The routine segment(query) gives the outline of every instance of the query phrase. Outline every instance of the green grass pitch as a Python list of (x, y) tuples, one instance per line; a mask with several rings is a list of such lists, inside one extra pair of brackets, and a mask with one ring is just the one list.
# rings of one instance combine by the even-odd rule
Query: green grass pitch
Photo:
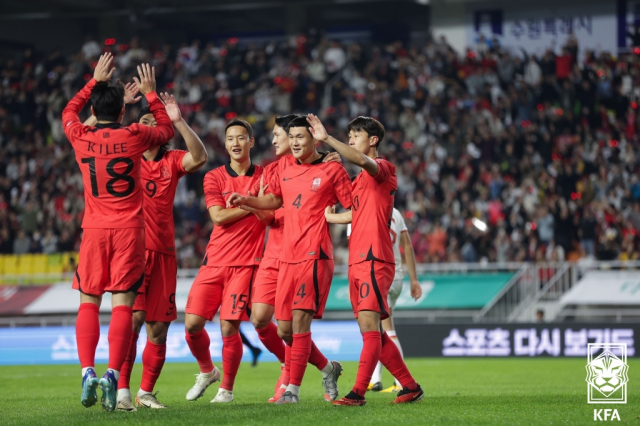
[[(293, 406), (275, 406), (266, 402), (271, 395), (280, 367), (275, 363), (261, 363), (255, 368), (243, 363), (236, 381), (234, 402), (226, 405), (214, 405), (208, 402), (215, 396), (218, 383), (209, 388), (203, 397), (194, 402), (185, 401), (185, 394), (194, 382), (197, 364), (166, 364), (156, 387), (159, 400), (170, 407), (165, 410), (152, 410), (141, 408), (136, 413), (104, 412), (99, 405), (87, 409), (80, 405), (80, 368), (73, 365), (0, 367), (0, 425), (100, 425), (105, 424), (206, 425), (432, 425), (572, 425), (593, 424), (593, 408), (617, 408), (623, 424), (640, 424), (640, 360), (629, 359), (628, 403), (624, 405), (591, 405), (587, 403), (584, 359), (408, 359), (407, 364), (425, 391), (425, 401), (407, 405), (391, 405), (394, 395), (368, 392), (365, 407), (334, 407), (324, 401), (320, 375), (313, 367), (309, 367), (301, 391), (301, 403)], [(355, 379), (357, 362), (344, 363), (345, 371), (339, 382), (341, 395), (347, 394)], [(132, 391), (137, 391), (141, 368), (136, 364), (132, 380)], [(391, 385), (390, 376), (385, 371), (382, 384)], [(102, 365), (97, 368), (100, 375), (106, 367)]]

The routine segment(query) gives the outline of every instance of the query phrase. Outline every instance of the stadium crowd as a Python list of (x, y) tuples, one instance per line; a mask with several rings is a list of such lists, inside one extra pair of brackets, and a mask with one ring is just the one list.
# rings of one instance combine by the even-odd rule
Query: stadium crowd
[[(180, 181), (175, 205), (177, 251), (180, 267), (198, 267), (212, 228), (202, 197), (202, 175), (227, 160), (222, 134), (226, 121), (238, 115), (250, 121), (257, 136), (252, 159), (263, 165), (274, 159), (270, 144), (274, 116), (294, 112), (319, 114), (333, 135), (346, 142), (346, 124), (359, 114), (376, 117), (385, 125), (387, 133), (380, 150), (397, 166), (399, 186), (395, 206), (405, 215), (418, 262), (526, 261), (575, 260), (589, 255), (598, 259), (639, 259), (637, 232), (640, 228), (640, 183), (636, 153), (640, 128), (637, 100), (640, 94), (640, 56), (631, 53), (617, 58), (606, 52), (581, 51), (575, 38), (570, 37), (558, 56), (548, 49), (541, 58), (507, 50), (483, 39), (465, 52), (456, 52), (442, 39), (409, 48), (399, 42), (387, 45), (345, 44), (316, 35), (300, 35), (296, 39), (249, 44), (230, 39), (223, 43), (171, 45), (144, 43), (136, 38), (122, 45), (108, 39), (105, 45), (89, 39), (70, 57), (59, 51), (42, 54), (29, 49), (20, 55), (0, 57), (0, 253), (49, 253), (79, 249), (84, 201), (81, 176), (61, 126), (61, 112), (67, 101), (90, 79), (95, 61), (104, 48), (115, 52), (119, 79), (130, 82), (138, 63), (149, 60), (156, 68), (158, 90), (175, 92), (184, 116), (209, 149), (209, 162), (201, 171)], [(335, 226), (335, 252), (337, 264), (347, 261), (347, 241), (344, 227)], [(128, 107), (125, 123), (135, 121), (140, 105)], [(178, 135), (173, 147), (185, 148)]]

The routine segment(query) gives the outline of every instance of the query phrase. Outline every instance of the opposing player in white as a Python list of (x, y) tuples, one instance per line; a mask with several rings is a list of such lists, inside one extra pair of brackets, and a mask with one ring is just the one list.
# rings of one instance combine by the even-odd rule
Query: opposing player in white
[[(404, 276), (402, 266), (402, 258), (400, 250), (400, 246), (402, 246), (410, 280), (410, 286), (411, 296), (416, 300), (422, 296), (422, 291), (417, 278), (415, 256), (408, 233), (408, 229), (400, 212), (394, 208), (393, 210), (390, 231), (395, 258), (395, 276), (394, 281), (389, 291), (388, 300), (388, 305), (391, 311), (388, 319), (382, 321), (383, 327), (387, 334), (396, 345), (402, 354), (402, 349), (394, 328), (392, 314), (397, 300), (402, 290)], [(383, 390), (381, 379), (382, 364), (379, 361), (374, 371), (368, 390), (386, 392), (397, 392), (403, 389), (400, 383), (396, 380), (393, 386)], [(347, 235), (350, 236), (351, 225), (348, 225)]]

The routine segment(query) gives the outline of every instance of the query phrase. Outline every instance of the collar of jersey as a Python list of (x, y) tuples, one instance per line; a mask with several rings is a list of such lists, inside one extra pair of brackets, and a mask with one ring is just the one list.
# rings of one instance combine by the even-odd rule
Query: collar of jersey
[[(318, 153), (322, 155), (318, 159), (313, 161), (312, 163), (308, 163), (308, 165), (314, 165), (322, 163), (327, 153), (321, 152)], [(296, 160), (296, 164), (301, 165), (302, 163), (298, 160)]]
[(99, 129), (107, 128), (112, 129), (117, 129), (122, 127), (123, 126), (119, 123), (114, 123), (97, 123), (94, 127), (98, 128)]
[[(233, 177), (238, 177), (239, 175), (231, 168), (230, 163), (226, 163), (228, 164), (225, 164), (225, 168), (228, 174)], [(248, 176), (249, 177), (253, 176), (253, 175), (255, 171), (255, 166), (252, 162), (251, 164), (244, 176)]]
[(144, 162), (145, 161), (152, 161), (157, 162), (161, 160), (162, 160), (163, 157), (165, 152), (166, 152), (165, 150), (161, 148), (156, 155), (152, 160), (147, 160), (145, 156), (143, 155), (142, 157)]

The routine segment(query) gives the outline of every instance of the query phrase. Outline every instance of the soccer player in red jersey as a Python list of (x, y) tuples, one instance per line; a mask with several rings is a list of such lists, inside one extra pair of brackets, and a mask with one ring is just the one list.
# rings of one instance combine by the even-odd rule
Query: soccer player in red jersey
[(328, 135), (320, 120), (311, 113), (308, 118), (313, 136), (333, 148), (347, 160), (364, 170), (353, 180), (352, 211), (338, 216), (351, 216), (352, 232), (349, 242), (349, 268), (350, 300), (363, 337), (363, 346), (355, 385), (349, 394), (335, 401), (333, 405), (364, 405), (367, 388), (378, 360), (402, 383), (403, 390), (398, 393), (395, 403), (413, 402), (423, 398), (423, 391), (410, 374), (397, 347), (382, 330), (381, 320), (389, 317), (388, 294), (395, 275), (395, 259), (389, 229), (397, 186), (396, 169), (391, 163), (378, 156), (378, 147), (384, 136), (384, 127), (375, 119), (368, 117), (359, 117), (348, 123), (349, 145), (343, 144)]
[(223, 342), (222, 357), (224, 376), (216, 397), (211, 402), (221, 403), (233, 401), (233, 386), (243, 353), (243, 345), (238, 331), (242, 320), (247, 320), (251, 288), (257, 267), (262, 259), (266, 226), (273, 218), (273, 212), (256, 211), (251, 212), (237, 208), (226, 208), (227, 199), (233, 193), (238, 192), (248, 195), (259, 195), (263, 190), (263, 168), (252, 164), (249, 153), (255, 142), (250, 124), (243, 120), (235, 119), (227, 124), (225, 131), (225, 146), (230, 157), (230, 163), (208, 172), (204, 179), (204, 190), (206, 205), (215, 226), (213, 230), (202, 265), (188, 295), (185, 321), (186, 339), (192, 353), (198, 362), (200, 371), (195, 384), (186, 395), (186, 400), (195, 400), (204, 394), (206, 387), (220, 379), (220, 370), (213, 365), (209, 349), (210, 339), (204, 327), (207, 320), (211, 321), (220, 308), (220, 324)]
[[(261, 210), (275, 210), (283, 206), (286, 231), (283, 238), (282, 263), (279, 272), (275, 306), (280, 336), (292, 336), (290, 379), (286, 390), (276, 404), (299, 403), (299, 389), (312, 349), (310, 326), (313, 318), (322, 318), (333, 274), (333, 248), (328, 225), (324, 219), (324, 208), (339, 201), (346, 208), (351, 207), (351, 182), (343, 166), (333, 162), (323, 163), (323, 154), (318, 153), (305, 116), (300, 116), (291, 121), (287, 127), (289, 142), (293, 155), (297, 161), (285, 168), (281, 166), (269, 181), (269, 194), (262, 197), (248, 197), (235, 193), (227, 201), (228, 205), (246, 206)], [(341, 367), (339, 363), (331, 363), (334, 377), (339, 377)], [(333, 395), (324, 395), (331, 400)]]
[[(133, 331), (128, 355), (122, 368), (118, 391), (117, 411), (135, 411), (129, 387), (130, 376), (136, 356), (137, 342), (141, 327), (145, 323), (147, 335), (147, 342), (142, 356), (143, 368), (141, 386), (135, 398), (136, 406), (152, 408), (166, 408), (152, 393), (165, 361), (167, 332), (171, 322), (177, 318), (175, 299), (177, 280), (177, 264), (175, 256), (175, 239), (173, 206), (178, 180), (185, 175), (193, 173), (200, 169), (207, 161), (207, 152), (201, 140), (182, 118), (178, 105), (174, 97), (165, 93), (160, 95), (165, 104), (166, 112), (185, 142), (188, 151), (171, 149), (168, 143), (145, 151), (143, 155), (141, 182), (145, 194), (143, 211), (146, 225), (145, 236), (146, 258), (144, 283), (140, 288), (133, 307)], [(157, 123), (149, 108), (145, 107), (140, 112), (138, 122), (145, 126), (156, 127)]]
[[(274, 219), (270, 226), (265, 252), (255, 277), (252, 295), (252, 314), (251, 319), (264, 346), (274, 354), (282, 364), (282, 372), (275, 389), (275, 394), (268, 402), (276, 402), (286, 390), (289, 383), (292, 335), (286, 335), (287, 345), (285, 346), (272, 319), (274, 314), (278, 273), (281, 267), (282, 244), (284, 229), (284, 209), (280, 208), (274, 211)], [(295, 164), (296, 160), (291, 154), (288, 135), (284, 128), (298, 115), (291, 114), (286, 116), (276, 117), (272, 132), (273, 136), (272, 142), (278, 160), (267, 165), (264, 172), (268, 180), (281, 167), (285, 168), (289, 165)], [(337, 394), (335, 381), (338, 377), (334, 373), (342, 370), (341, 366), (334, 370), (335, 361), (330, 362), (322, 353), (312, 341), (312, 346), (309, 363), (317, 367), (323, 375), (323, 384), (327, 395), (336, 394), (330, 399), (334, 400)], [(340, 156), (334, 152), (324, 157), (324, 161), (334, 161), (341, 162)], [(245, 205), (240, 208), (249, 209)]]
[[(139, 66), (140, 80), (135, 79), (138, 89), (146, 97), (158, 126), (153, 128), (136, 124), (124, 128), (120, 123), (124, 114), (124, 85), (109, 83), (114, 71), (111, 67), (113, 57), (108, 52), (100, 57), (93, 77), (63, 110), (62, 120), (65, 133), (73, 147), (82, 174), (84, 186), (85, 214), (82, 225), (84, 230), (79, 259), (72, 286), (80, 291), (80, 304), (76, 326), (76, 337), (83, 378), (81, 402), (87, 408), (97, 402), (97, 385), (103, 390), (101, 402), (106, 411), (113, 411), (116, 403), (117, 384), (121, 368), (128, 350), (132, 331), (132, 308), (137, 291), (144, 281), (144, 218), (142, 210), (143, 195), (140, 183), (142, 155), (146, 150), (162, 144), (174, 136), (173, 125), (155, 91), (155, 70), (148, 65)], [(104, 292), (112, 292), (112, 315), (109, 330), (109, 361), (107, 373), (98, 380), (94, 369), (95, 352), (100, 333), (98, 312)], [(92, 101), (91, 111), (98, 123), (93, 127), (83, 125), (77, 116), (90, 97)]]

